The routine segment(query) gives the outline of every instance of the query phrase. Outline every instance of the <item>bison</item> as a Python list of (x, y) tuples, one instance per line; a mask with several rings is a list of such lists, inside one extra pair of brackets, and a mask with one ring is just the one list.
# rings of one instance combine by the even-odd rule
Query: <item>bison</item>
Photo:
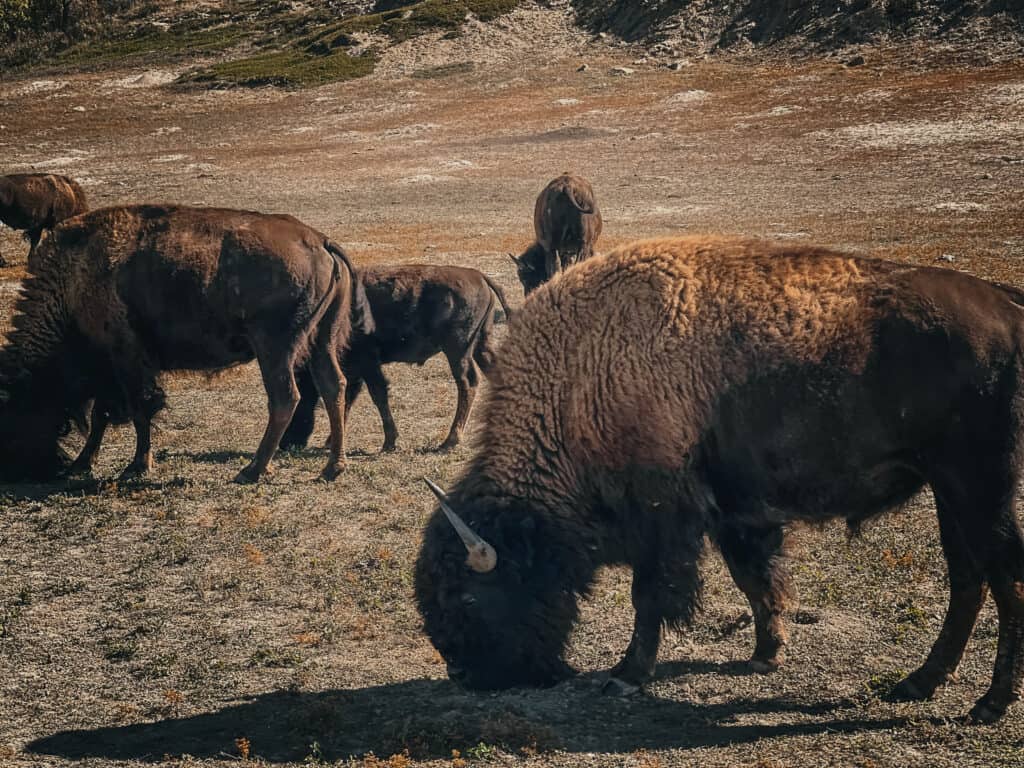
[[(0, 222), (14, 229), (23, 230), (30, 243), (29, 258), (31, 262), (44, 230), (53, 228), (64, 219), (86, 212), (88, 208), (86, 196), (80, 185), (68, 177), (50, 174), (15, 174), (0, 177)], [(0, 266), (7, 266), (5, 261), (0, 254)]]
[(249, 483), (272, 470), (270, 462), (299, 399), (293, 372), (305, 364), (326, 404), (331, 424), (330, 456), (323, 477), (337, 476), (344, 465), (343, 378), (337, 358), (349, 335), (353, 312), (365, 331), (371, 321), (349, 257), (325, 236), (289, 216), (220, 209), (149, 205), (103, 208), (63, 223), (41, 244), (33, 270), (23, 287), (8, 344), (0, 353), (0, 474), (9, 478), (52, 476), (65, 465), (58, 441), (68, 422), (92, 398), (96, 403), (91, 435), (72, 469), (89, 469), (107, 423), (133, 422), (137, 438), (136, 453), (127, 473), (142, 473), (151, 468), (150, 423), (165, 401), (157, 375), (172, 370), (214, 370), (257, 359), (269, 401), (269, 422), (255, 456), (235, 480)]
[(559, 271), (594, 255), (594, 248), (602, 229), (602, 219), (590, 183), (581, 177), (566, 173), (551, 181), (539, 195), (535, 204), (534, 217), (536, 240), (519, 258), (510, 254), (516, 266), (519, 279), (527, 296)]
[[(496, 297), (507, 317), (511, 314), (502, 290), (481, 272), (470, 268), (422, 265), (363, 268), (360, 273), (374, 320), (372, 333), (353, 332), (348, 351), (342, 357), (342, 369), (346, 378), (345, 417), (365, 382), (381, 417), (385, 438), (382, 451), (395, 451), (398, 434), (388, 403), (388, 382), (380, 366), (397, 362), (421, 365), (438, 353), (445, 353), (458, 389), (458, 401), (455, 418), (448, 435), (438, 450), (453, 449), (460, 441), (474, 401), (479, 379), (478, 369), (489, 376), (494, 364), (494, 354), (490, 344)], [(298, 378), (301, 398), (292, 423), (281, 442), (284, 448), (304, 447), (313, 429), (317, 391), (310, 376), (304, 372)]]
[(416, 566), (415, 589), (426, 632), (448, 663), (449, 677), (473, 689), (552, 684), (572, 672), (562, 657), (577, 611), (577, 596), (588, 592), (598, 566), (617, 563), (633, 567), (634, 633), (612, 679), (637, 686), (652, 675), (662, 626), (680, 627), (692, 619), (700, 594), (699, 562), (705, 534), (710, 532), (754, 610), (758, 668), (778, 666), (786, 639), (783, 617), (789, 590), (783, 555), (784, 532), (790, 523), (844, 518), (853, 526), (905, 503), (927, 484), (933, 490), (951, 587), (944, 625), (926, 661), (895, 688), (896, 698), (927, 699), (954, 673), (989, 590), (1000, 614), (998, 649), (991, 686), (970, 712), (975, 721), (995, 722), (1020, 695), (1024, 668), (1024, 541), (1014, 510), (1024, 412), (1024, 292), (952, 271), (903, 265), (813, 248), (729, 238), (696, 237), (640, 242), (576, 266), (535, 294), (517, 314), (500, 352), (475, 457), (428, 524)]

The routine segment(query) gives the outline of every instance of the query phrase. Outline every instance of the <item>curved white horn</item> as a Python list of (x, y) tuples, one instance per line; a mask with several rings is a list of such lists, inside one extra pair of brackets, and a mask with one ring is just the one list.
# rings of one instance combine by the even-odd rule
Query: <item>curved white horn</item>
[(440, 506), (447, 519), (452, 524), (467, 550), (467, 565), (475, 571), (481, 573), (491, 572), (497, 565), (497, 556), (495, 550), (488, 542), (476, 534), (458, 515), (449, 505), (447, 496), (442, 489), (430, 480), (424, 477), (424, 481), (439, 500)]

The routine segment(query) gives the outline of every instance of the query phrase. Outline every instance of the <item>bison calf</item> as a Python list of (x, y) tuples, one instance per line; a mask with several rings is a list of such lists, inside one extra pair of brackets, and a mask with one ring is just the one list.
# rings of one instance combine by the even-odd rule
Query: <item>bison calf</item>
[(270, 462), (298, 401), (294, 370), (305, 364), (325, 401), (331, 423), (330, 459), (322, 474), (331, 479), (344, 463), (343, 378), (337, 358), (349, 336), (351, 305), (366, 309), (352, 267), (343, 251), (321, 234), (291, 217), (221, 209), (143, 205), (100, 209), (63, 223), (40, 245), (36, 263), (19, 300), (8, 345), (0, 352), (0, 477), (48, 477), (63, 467), (58, 441), (70, 416), (80, 413), (88, 399), (95, 399), (93, 430), (74, 468), (89, 469), (108, 422), (133, 422), (137, 435), (136, 456), (126, 472), (139, 473), (151, 468), (150, 422), (165, 400), (157, 378), (162, 371), (217, 369), (257, 359), (269, 402), (269, 422), (254, 459), (235, 479), (248, 483), (271, 471)]
[[(478, 270), (460, 267), (405, 265), (393, 267), (361, 268), (360, 273), (374, 320), (374, 330), (370, 333), (355, 331), (341, 362), (347, 382), (345, 400), (347, 414), (365, 382), (382, 421), (385, 438), (382, 450), (386, 452), (396, 449), (398, 434), (389, 406), (387, 381), (381, 365), (398, 362), (421, 365), (440, 352), (446, 356), (458, 389), (458, 402), (455, 417), (441, 450), (453, 448), (459, 443), (471, 410), (479, 380), (478, 369), (488, 376), (493, 368), (493, 352), (489, 342), (495, 310), (495, 295), (507, 317), (510, 313), (502, 290)], [(305, 446), (313, 429), (317, 392), (308, 374), (299, 374), (301, 399), (292, 423), (282, 441), (282, 448)]]
[(991, 686), (970, 712), (976, 721), (996, 721), (1020, 695), (1024, 681), (1024, 541), (1014, 508), (1024, 441), (1024, 292), (950, 271), (850, 256), (816, 248), (735, 239), (694, 237), (637, 243), (579, 265), (532, 296), (512, 322), (489, 394), (478, 452), (428, 525), (417, 563), (415, 589), (426, 630), (457, 681), (476, 689), (551, 684), (571, 672), (562, 655), (578, 613), (577, 596), (588, 592), (600, 565), (620, 563), (633, 567), (633, 638), (612, 675), (624, 684), (639, 685), (653, 674), (662, 627), (686, 625), (699, 605), (701, 550), (709, 532), (752, 606), (756, 627), (755, 667), (769, 670), (781, 661), (789, 580), (783, 566), (785, 525), (841, 517), (853, 525), (902, 505), (927, 485), (933, 492), (950, 581), (949, 608), (928, 659), (896, 688), (897, 698), (927, 699), (954, 674), (989, 591), (998, 607), (999, 638)]
[[(44, 230), (53, 228), (64, 219), (86, 212), (88, 208), (85, 193), (77, 182), (65, 176), (49, 174), (14, 174), (0, 177), (0, 222), (14, 229), (23, 231), (30, 244), (28, 259), (31, 267), (34, 254)], [(7, 266), (5, 261), (0, 254), (0, 266)]]
[(551, 181), (537, 198), (534, 213), (536, 242), (519, 257), (512, 256), (517, 268), (518, 276), (526, 295), (555, 276), (557, 272), (594, 255), (594, 249), (602, 228), (602, 219), (590, 183), (581, 177), (566, 173)]

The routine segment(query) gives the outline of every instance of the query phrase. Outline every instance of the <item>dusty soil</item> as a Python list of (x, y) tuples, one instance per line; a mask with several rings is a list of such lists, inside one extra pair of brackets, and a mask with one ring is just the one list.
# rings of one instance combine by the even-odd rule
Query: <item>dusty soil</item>
[[(798, 531), (793, 562), (801, 597), (787, 667), (772, 676), (751, 675), (744, 663), (754, 645), (746, 606), (715, 553), (707, 556), (705, 610), (691, 631), (666, 637), (656, 680), (642, 696), (620, 699), (600, 695), (601, 675), (623, 652), (631, 624), (628, 573), (605, 572), (572, 643), (571, 660), (586, 674), (553, 690), (476, 694), (456, 689), (422, 632), (411, 596), (411, 565), (431, 503), (420, 476), (450, 484), (472, 452), (467, 446), (449, 455), (432, 454), (453, 416), (455, 389), (441, 360), (390, 370), (401, 451), (381, 457), (379, 420), (366, 397), (354, 408), (349, 471), (333, 485), (315, 482), (323, 458), (315, 449), (280, 458), (278, 475), (254, 488), (228, 484), (263, 431), (264, 395), (251, 366), (215, 379), (182, 376), (169, 382), (170, 405), (160, 423), (156, 472), (143, 482), (111, 483), (133, 450), (129, 429), (108, 436), (95, 482), (0, 488), (0, 765), (215, 765), (250, 758), (276, 764), (351, 760), (356, 765), (520, 764), (524, 766), (1006, 766), (1024, 763), (1024, 705), (993, 727), (967, 726), (958, 720), (987, 686), (997, 642), (994, 609), (986, 607), (958, 679), (925, 704), (889, 704), (876, 694), (922, 661), (942, 622), (946, 579), (931, 499), (926, 495), (850, 542), (840, 525)], [(824, 59), (792, 64), (733, 58), (698, 61), (677, 71), (634, 62), (635, 52), (597, 47), (565, 27), (557, 14), (525, 37), (488, 31), (499, 60), (475, 54), (476, 36), (437, 55), (421, 39), (399, 48), (369, 79), (307, 91), (184, 92), (163, 86), (172, 74), (154, 69), (0, 80), (0, 147), (6, 172), (45, 168), (79, 177), (97, 204), (148, 199), (291, 212), (349, 247), (357, 261), (426, 261), (471, 265), (486, 271), (521, 301), (507, 252), (529, 244), (533, 198), (550, 177), (570, 168), (592, 179), (606, 215), (604, 248), (640, 236), (715, 230), (808, 240), (1023, 284), (1024, 65), (966, 68), (940, 50), (870, 51), (859, 68)], [(0, 328), (8, 322), (22, 267), (0, 270)], [(0, 247), (10, 258), (25, 251), (19, 237), (3, 230)]]

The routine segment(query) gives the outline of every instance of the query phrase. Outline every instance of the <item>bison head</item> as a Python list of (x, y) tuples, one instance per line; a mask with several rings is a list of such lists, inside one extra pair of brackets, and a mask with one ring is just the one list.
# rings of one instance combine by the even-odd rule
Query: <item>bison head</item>
[[(427, 526), (416, 569), (415, 589), (426, 632), (447, 663), (449, 678), (467, 688), (482, 689), (551, 685), (574, 673), (562, 658), (566, 641), (577, 614), (575, 581), (566, 572), (566, 560), (557, 556), (544, 515), (522, 502), (489, 498), (466, 502), (450, 502), (441, 493), (441, 506)], [(453, 511), (457, 505), (468, 523)]]
[(26, 378), (7, 378), (0, 381), (0, 478), (7, 481), (52, 479), (67, 466), (69, 458), (59, 444), (59, 438), (68, 431), (68, 413), (45, 397), (45, 388)]
[(523, 287), (524, 293), (527, 296), (546, 282), (549, 278), (546, 252), (543, 247), (536, 243), (518, 257), (510, 255), (516, 265), (518, 278)]

